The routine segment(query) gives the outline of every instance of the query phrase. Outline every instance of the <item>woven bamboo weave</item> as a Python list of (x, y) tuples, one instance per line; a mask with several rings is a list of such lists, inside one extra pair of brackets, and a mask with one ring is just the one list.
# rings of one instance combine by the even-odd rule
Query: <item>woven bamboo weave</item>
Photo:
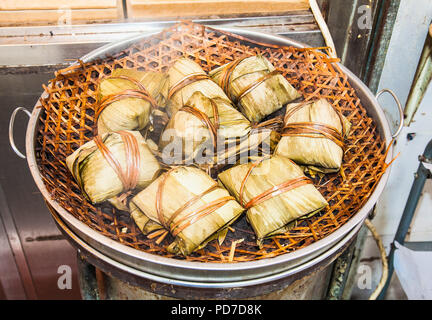
[[(367, 113), (345, 75), (335, 63), (325, 53), (326, 49), (301, 49), (290, 47), (265, 46), (233, 35), (188, 22), (183, 22), (134, 44), (109, 58), (88, 63), (80, 63), (57, 72), (48, 85), (44, 86), (47, 96), (39, 101), (43, 110), (40, 116), (36, 150), (38, 166), (51, 197), (76, 218), (100, 233), (125, 245), (147, 252), (174, 258), (206, 262), (249, 261), (272, 257), (299, 249), (327, 236), (347, 222), (366, 202), (388, 165), (384, 161), (386, 148), (373, 120)], [(256, 245), (253, 231), (243, 217), (233, 225), (222, 246), (216, 240), (187, 258), (175, 257), (166, 251), (169, 238), (156, 245), (156, 239), (143, 236), (127, 212), (119, 211), (108, 205), (93, 205), (86, 201), (65, 164), (65, 158), (80, 146), (93, 138), (95, 110), (97, 106), (96, 93), (98, 82), (118, 67), (145, 70), (165, 71), (178, 58), (183, 56), (195, 60), (207, 72), (235, 59), (262, 53), (306, 99), (325, 97), (352, 123), (351, 132), (347, 140), (341, 173), (313, 177), (314, 183), (329, 203), (329, 207), (313, 217), (300, 221), (287, 233), (267, 240), (261, 249)], [(232, 250), (236, 243), (234, 256)]]

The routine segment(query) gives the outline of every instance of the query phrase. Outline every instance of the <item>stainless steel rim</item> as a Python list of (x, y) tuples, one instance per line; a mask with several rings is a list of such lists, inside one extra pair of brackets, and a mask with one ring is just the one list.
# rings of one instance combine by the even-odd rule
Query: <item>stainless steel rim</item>
[(258, 285), (264, 283), (280, 280), (305, 270), (317, 264), (321, 261), (335, 254), (347, 242), (353, 237), (355, 236), (361, 227), (361, 224), (358, 225), (345, 236), (342, 240), (318, 257), (305, 263), (279, 273), (274, 274), (261, 278), (242, 281), (235, 281), (218, 283), (214, 283), (195, 281), (180, 280), (163, 277), (125, 265), (101, 253), (90, 246), (69, 229), (67, 225), (58, 217), (54, 217), (56, 223), (62, 227), (63, 231), (67, 233), (70, 238), (80, 247), (84, 249), (94, 257), (116, 268), (129, 273), (135, 276), (145, 278), (149, 280), (168, 284), (188, 287), (203, 288), (234, 288)]
[[(283, 272), (310, 261), (317, 263), (323, 259), (317, 257), (343, 238), (351, 231), (362, 224), (383, 190), (389, 175), (389, 169), (384, 173), (374, 191), (363, 207), (345, 224), (326, 237), (304, 248), (276, 257), (256, 261), (237, 263), (205, 263), (177, 260), (158, 256), (134, 249), (104, 236), (81, 222), (70, 214), (51, 198), (44, 184), (37, 166), (35, 152), (35, 141), (37, 122), (41, 109), (34, 107), (27, 129), (26, 138), (26, 147), (27, 159), (30, 170), (37, 185), (44, 197), (73, 231), (94, 248), (113, 259), (128, 266), (165, 279), (167, 283), (173, 279), (180, 281), (189, 281), (193, 279), (207, 283), (230, 283), (234, 280), (242, 282), (254, 279), (263, 283), (266, 276)], [(376, 121), (381, 134), (389, 146), (392, 136), (386, 118), (375, 97), (365, 85), (353, 74), (343, 66), (339, 65), (347, 75), (351, 84), (356, 90), (365, 106)], [(222, 30), (241, 35), (254, 40), (291, 46), (302, 47), (306, 45), (282, 37), (232, 28), (219, 28)], [(151, 33), (130, 38), (120, 42), (104, 46), (90, 53), (82, 58), (84, 62), (100, 57), (104, 57), (113, 52), (117, 52), (135, 42), (155, 34)], [(386, 161), (391, 160), (392, 156), (392, 147), (390, 147)], [(46, 96), (46, 91), (42, 96)]]

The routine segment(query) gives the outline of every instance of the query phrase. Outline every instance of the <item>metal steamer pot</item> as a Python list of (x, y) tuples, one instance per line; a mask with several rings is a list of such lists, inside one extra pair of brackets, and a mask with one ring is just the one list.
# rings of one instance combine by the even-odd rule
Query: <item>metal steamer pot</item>
[[(10, 142), (13, 149), (20, 157), (25, 158), (17, 149), (13, 140), (13, 126), (16, 113), (24, 110), (30, 117), (26, 133), (26, 156), (29, 167), (37, 186), (44, 197), (58, 226), (79, 250), (83, 251), (101, 266), (110, 267), (113, 275), (123, 272), (137, 279), (193, 289), (216, 290), (227, 290), (231, 288), (245, 288), (274, 283), (295, 275), (327, 262), (327, 265), (337, 257), (356, 236), (364, 221), (377, 201), (386, 184), (389, 174), (389, 169), (384, 173), (371, 196), (360, 210), (346, 223), (328, 236), (301, 249), (272, 258), (240, 263), (209, 263), (193, 262), (162, 257), (134, 249), (102, 235), (74, 217), (52, 199), (44, 184), (36, 162), (35, 148), (38, 120), (42, 109), (38, 107), (39, 101), (31, 113), (22, 107), (17, 108), (12, 114), (9, 129)], [(388, 89), (383, 90), (376, 96), (349, 70), (340, 65), (368, 113), (374, 120), (381, 135), (390, 149), (385, 162), (392, 160), (392, 150), (391, 141), (400, 133), (403, 123), (403, 112), (397, 97)], [(396, 133), (392, 134), (384, 113), (377, 100), (378, 96), (385, 92), (392, 94), (396, 101), (400, 112), (400, 123)], [(149, 33), (104, 46), (80, 58), (84, 62), (107, 57), (124, 49), (136, 42), (156, 34)], [(220, 28), (220, 30), (231, 32), (256, 41), (287, 46), (306, 47), (306, 45), (283, 37), (232, 28)], [(42, 97), (46, 97), (47, 93), (43, 92)], [(268, 290), (272, 290), (270, 285)]]

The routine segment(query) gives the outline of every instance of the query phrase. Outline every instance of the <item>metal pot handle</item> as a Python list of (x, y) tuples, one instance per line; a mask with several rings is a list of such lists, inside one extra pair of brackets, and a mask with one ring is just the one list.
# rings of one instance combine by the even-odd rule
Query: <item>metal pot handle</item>
[(396, 95), (392, 90), (388, 89), (383, 89), (377, 93), (376, 98), (377, 99), (384, 93), (386, 92), (392, 95), (397, 105), (399, 113), (399, 124), (398, 128), (394, 134), (393, 133), (392, 138), (395, 139), (400, 133), (403, 127), (404, 119), (404, 114), (401, 103), (397, 96)]
[(13, 112), (11, 115), (9, 123), (9, 139), (11, 147), (16, 154), (21, 158), (25, 159), (27, 157), (19, 151), (15, 144), (14, 139), (13, 133), (14, 131), (14, 124), (16, 115), (19, 111), (23, 111), (27, 114), (30, 119), (31, 115), (31, 111), (30, 113), (26, 108), (21, 107), (17, 107)]

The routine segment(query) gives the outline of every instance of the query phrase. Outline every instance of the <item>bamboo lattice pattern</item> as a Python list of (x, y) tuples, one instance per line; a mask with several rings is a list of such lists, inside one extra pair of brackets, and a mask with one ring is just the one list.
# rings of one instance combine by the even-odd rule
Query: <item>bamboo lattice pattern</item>
[[(261, 250), (256, 244), (253, 232), (243, 217), (233, 225), (222, 246), (215, 240), (202, 249), (186, 258), (178, 257), (174, 258), (206, 262), (248, 261), (272, 257), (299, 249), (327, 236), (348, 221), (366, 202), (387, 167), (385, 160), (385, 144), (379, 134), (373, 120), (367, 113), (343, 72), (325, 53), (326, 48), (303, 49), (265, 45), (230, 34), (188, 22), (183, 22), (134, 44), (109, 58), (88, 63), (81, 63), (56, 72), (54, 80), (43, 86), (48, 95), (40, 100), (43, 111), (39, 120), (39, 128), (37, 136), (37, 157), (39, 169), (48, 190), (54, 200), (75, 217), (93, 229), (112, 239), (135, 249), (168, 257), (174, 257), (165, 250), (169, 242), (169, 237), (159, 245), (152, 239), (143, 236), (127, 212), (119, 211), (108, 205), (93, 205), (84, 198), (65, 164), (65, 158), (81, 145), (93, 138), (97, 83), (115, 68), (132, 68), (140, 70), (165, 71), (179, 57), (184, 56), (194, 60), (207, 72), (235, 59), (261, 53), (274, 65), (305, 98), (325, 97), (352, 122), (352, 129), (347, 141), (341, 173), (314, 177), (314, 183), (329, 203), (329, 207), (313, 217), (298, 222), (290, 232), (267, 240)], [(233, 242), (244, 238), (242, 243), (237, 243), (234, 256), (229, 257)]]

